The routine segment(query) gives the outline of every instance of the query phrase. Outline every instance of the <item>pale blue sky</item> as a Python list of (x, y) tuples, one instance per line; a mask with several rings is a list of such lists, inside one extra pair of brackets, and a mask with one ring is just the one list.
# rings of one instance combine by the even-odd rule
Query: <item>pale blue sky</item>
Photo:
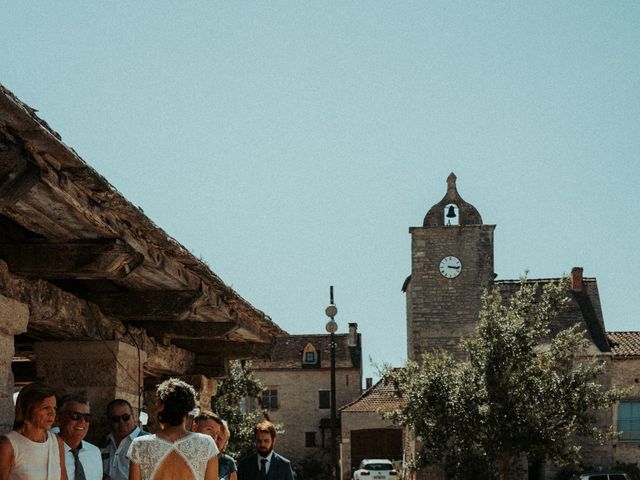
[(356, 321), (363, 336), (366, 376), (377, 376), (369, 360), (400, 365), (406, 357), (405, 300), (399, 288), (410, 271), (410, 226), (420, 226), (427, 210), (445, 195), (447, 175), (454, 170), (462, 197), (477, 207), (486, 223), (495, 224), (495, 269), (501, 279), (517, 278), (527, 269), (531, 278), (559, 276), (578, 265), (597, 278), (608, 330), (639, 330), (640, 297), (637, 293), (640, 181), (640, 1), (599, 1), (411, 2), (277, 1), (261, 2), (1, 2), (0, 82), (31, 106), (90, 164), (163, 229), (208, 263), (221, 278), (290, 333), (323, 333), (329, 286), (334, 284), (340, 333)]

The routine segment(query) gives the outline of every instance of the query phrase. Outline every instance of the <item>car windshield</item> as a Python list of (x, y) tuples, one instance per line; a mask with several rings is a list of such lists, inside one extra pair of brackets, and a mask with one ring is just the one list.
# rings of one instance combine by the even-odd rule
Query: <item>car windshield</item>
[(370, 464), (366, 464), (363, 468), (370, 471), (381, 471), (392, 470), (392, 466), (391, 464), (381, 463), (371, 463)]

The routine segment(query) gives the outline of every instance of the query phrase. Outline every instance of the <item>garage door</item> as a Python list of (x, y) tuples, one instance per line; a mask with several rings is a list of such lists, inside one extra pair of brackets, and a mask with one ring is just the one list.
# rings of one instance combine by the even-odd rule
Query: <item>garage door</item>
[(378, 458), (394, 460), (402, 460), (403, 449), (402, 444), (402, 430), (398, 429), (367, 429), (363, 430), (355, 430), (351, 431), (351, 464), (352, 470), (356, 469), (364, 458)]

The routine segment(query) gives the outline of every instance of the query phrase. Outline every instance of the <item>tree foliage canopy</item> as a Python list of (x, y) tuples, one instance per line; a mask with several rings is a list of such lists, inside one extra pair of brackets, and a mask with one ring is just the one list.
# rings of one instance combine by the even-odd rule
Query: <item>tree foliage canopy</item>
[(230, 372), (229, 377), (222, 380), (218, 386), (216, 393), (211, 400), (212, 410), (228, 422), (231, 435), (226, 451), (236, 458), (241, 458), (254, 450), (254, 427), (262, 418), (264, 411), (247, 408), (246, 403), (247, 399), (257, 399), (264, 388), (260, 381), (252, 374), (250, 362), (232, 361), (230, 365)]
[(565, 310), (571, 301), (567, 280), (540, 285), (523, 279), (519, 289), (507, 300), (503, 302), (499, 289), (484, 293), (476, 335), (462, 342), (466, 360), (455, 360), (448, 351), (425, 352), (420, 362), (409, 361), (404, 369), (386, 369), (383, 379), (393, 385), (395, 394), (405, 400), (404, 406), (384, 415), (398, 424), (411, 427), (419, 441), (415, 461), (417, 467), (429, 464), (443, 464), (448, 477), (454, 479), (507, 478), (510, 467), (525, 456), (536, 461), (550, 460), (560, 463), (575, 461), (579, 455), (579, 448), (574, 444), (575, 434), (602, 439), (611, 432), (597, 426), (594, 411), (608, 407), (621, 396), (621, 391), (615, 388), (608, 389), (597, 382), (605, 364), (583, 354), (589, 342), (578, 324), (551, 335), (551, 326)]

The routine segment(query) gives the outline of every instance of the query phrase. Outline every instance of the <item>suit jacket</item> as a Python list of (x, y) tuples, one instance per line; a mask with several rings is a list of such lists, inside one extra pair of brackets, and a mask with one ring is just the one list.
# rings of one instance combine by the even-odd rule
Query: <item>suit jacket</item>
[[(294, 477), (290, 461), (275, 452), (273, 452), (272, 458), (267, 476), (267, 480), (293, 480)], [(255, 453), (243, 458), (238, 465), (238, 480), (257, 480), (259, 475), (258, 458), (257, 453)]]

